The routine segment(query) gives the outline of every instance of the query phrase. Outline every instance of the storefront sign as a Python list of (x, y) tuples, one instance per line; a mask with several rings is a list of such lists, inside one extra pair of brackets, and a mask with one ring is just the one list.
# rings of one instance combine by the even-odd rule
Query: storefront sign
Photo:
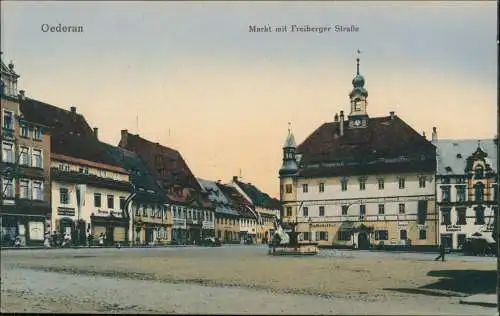
[(29, 222), (29, 236), (31, 240), (44, 240), (44, 222)]
[(397, 228), (404, 228), (408, 227), (408, 222), (398, 222), (397, 226), (399, 227)]
[(457, 225), (447, 225), (446, 227), (446, 231), (448, 232), (461, 231), (461, 226)]
[(58, 207), (58, 215), (63, 216), (75, 216), (75, 209), (73, 208)]
[(111, 211), (111, 214), (116, 217), (120, 217), (122, 216), (122, 212), (120, 211)]
[(486, 224), (488, 225), (484, 225), (482, 231), (485, 232), (493, 232), (494, 228), (494, 224)]

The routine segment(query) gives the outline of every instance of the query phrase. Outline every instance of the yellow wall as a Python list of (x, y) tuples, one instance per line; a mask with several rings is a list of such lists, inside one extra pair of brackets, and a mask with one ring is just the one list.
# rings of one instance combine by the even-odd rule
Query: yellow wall
[[(216, 214), (215, 229), (215, 237), (219, 237), (221, 241), (239, 241), (239, 233), (240, 231), (238, 218), (232, 218), (221, 216), (220, 214)], [(231, 240), (225, 240), (225, 232), (231, 232), (232, 236)], [(220, 237), (218, 236), (220, 231)]]

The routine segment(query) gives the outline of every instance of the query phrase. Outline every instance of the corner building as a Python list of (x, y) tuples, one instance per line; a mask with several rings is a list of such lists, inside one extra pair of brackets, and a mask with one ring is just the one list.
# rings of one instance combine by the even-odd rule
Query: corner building
[(349, 95), (350, 113), (346, 118), (343, 111), (334, 115), (334, 121), (322, 124), (297, 147), (293, 133), (290, 129), (283, 148), (283, 162), (280, 171), (280, 195), (283, 206), (283, 224), (295, 222), (301, 239), (316, 241), (322, 246), (355, 247), (364, 249), (381, 244), (399, 246), (405, 245), (432, 246), (438, 244), (438, 218), (435, 206), (436, 147), (392, 111), (389, 116), (373, 117), (368, 116), (368, 93), (365, 87), (365, 78), (360, 74), (358, 57), (356, 75), (352, 81), (353, 89)]

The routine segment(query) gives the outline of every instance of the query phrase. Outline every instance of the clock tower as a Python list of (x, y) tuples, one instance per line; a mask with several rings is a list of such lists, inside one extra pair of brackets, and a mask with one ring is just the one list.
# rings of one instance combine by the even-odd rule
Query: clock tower
[[(357, 71), (355, 76), (352, 81), (353, 89), (349, 94), (351, 110), (349, 116), (349, 128), (362, 128), (368, 125), (367, 103), (368, 91), (364, 88), (365, 82), (364, 77), (360, 74), (359, 65), (360, 60), (358, 55), (357, 61)], [(361, 52), (358, 49), (358, 54)]]

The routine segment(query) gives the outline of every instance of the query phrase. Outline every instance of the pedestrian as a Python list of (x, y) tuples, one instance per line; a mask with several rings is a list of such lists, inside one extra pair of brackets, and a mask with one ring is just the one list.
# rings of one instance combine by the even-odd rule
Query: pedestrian
[(18, 235), (15, 237), (14, 246), (17, 248), (21, 247), (21, 237)]
[(44, 237), (44, 244), (45, 248), (49, 248), (51, 247), (50, 238), (50, 232), (47, 232)]
[(99, 246), (102, 247), (103, 247), (104, 243), (104, 235), (102, 232), (99, 237)]
[(434, 259), (436, 260), (434, 261), (438, 261), (440, 258), (444, 263), (445, 259), (445, 245), (442, 243), (439, 248), (440, 252), (440, 255)]

